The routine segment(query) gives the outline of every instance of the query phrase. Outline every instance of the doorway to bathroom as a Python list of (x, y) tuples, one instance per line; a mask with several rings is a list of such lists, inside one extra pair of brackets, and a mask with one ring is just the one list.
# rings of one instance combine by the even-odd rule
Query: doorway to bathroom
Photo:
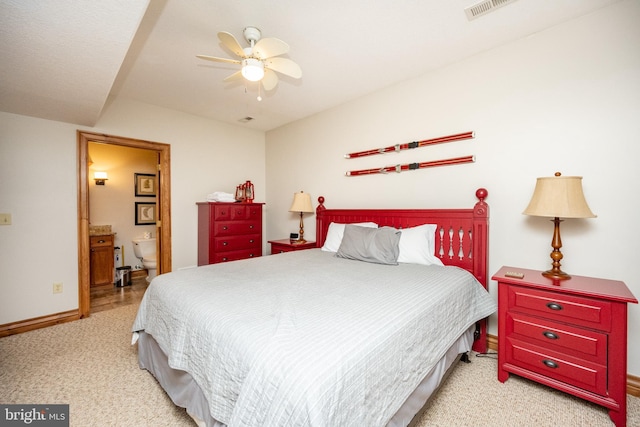
[[(136, 237), (154, 235), (157, 247), (157, 274), (171, 271), (170, 170), (170, 146), (166, 144), (101, 134), (78, 131), (78, 205), (79, 271), (79, 305), (80, 317), (88, 317), (91, 311), (91, 273), (90, 222), (108, 222), (104, 218), (116, 218), (117, 227), (111, 231), (117, 234), (120, 227), (122, 237), (118, 241), (119, 252), (115, 252), (116, 257), (120, 255), (120, 264), (128, 263), (134, 266), (140, 262), (133, 255), (132, 245), (128, 245), (129, 237)], [(107, 180), (101, 188), (103, 197), (110, 190), (110, 196), (98, 198), (98, 203), (90, 202), (90, 186), (95, 186), (93, 172), (107, 172)], [(151, 158), (154, 165), (145, 167), (145, 162), (134, 163), (140, 170), (128, 170), (116, 160), (119, 154), (122, 159), (134, 157)], [(140, 177), (155, 181), (155, 198), (146, 193), (147, 187), (136, 188), (136, 182)], [(90, 168), (92, 160), (90, 154), (93, 148), (95, 153), (112, 151), (110, 156), (98, 156), (102, 163)], [(101, 209), (101, 214), (92, 215), (92, 210)], [(118, 210), (122, 210), (126, 215), (117, 217)], [(123, 184), (123, 180), (129, 180), (129, 184)], [(108, 176), (111, 168), (113, 178)], [(114, 267), (119, 262), (114, 259)], [(112, 214), (104, 214), (108, 210)]]

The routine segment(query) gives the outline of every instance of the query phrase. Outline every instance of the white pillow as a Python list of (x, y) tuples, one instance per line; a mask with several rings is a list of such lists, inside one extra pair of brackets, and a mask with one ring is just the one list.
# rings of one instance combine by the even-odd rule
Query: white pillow
[[(321, 250), (331, 252), (337, 252), (343, 239), (345, 224), (341, 223), (337, 223), (331, 222), (328, 229), (326, 238)], [(358, 226), (372, 228), (377, 228), (378, 224), (371, 222), (366, 222), (362, 223), (357, 223), (351, 224)]]
[(437, 228), (437, 224), (426, 224), (401, 230), (402, 233), (399, 244), (399, 250), (398, 263), (410, 263), (428, 265), (436, 265), (443, 266), (442, 261), (434, 255), (435, 251), (435, 233)]

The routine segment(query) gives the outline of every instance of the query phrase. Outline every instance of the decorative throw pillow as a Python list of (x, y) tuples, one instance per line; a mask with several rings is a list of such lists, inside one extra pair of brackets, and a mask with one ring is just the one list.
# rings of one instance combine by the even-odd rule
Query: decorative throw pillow
[[(345, 226), (347, 224), (331, 222), (329, 226), (326, 238), (324, 244), (321, 249), (322, 251), (336, 252), (339, 248), (343, 238)], [(378, 224), (371, 222), (365, 222), (361, 223), (355, 223), (350, 225), (372, 228), (377, 228)]]
[(401, 231), (392, 227), (370, 228), (346, 224), (343, 238), (336, 255), (337, 257), (350, 259), (373, 263), (392, 265), (398, 265), (399, 245)]
[(398, 263), (410, 263), (428, 265), (436, 265), (443, 266), (442, 261), (435, 256), (435, 233), (437, 228), (437, 224), (426, 224), (401, 230), (402, 233), (399, 244), (399, 250)]

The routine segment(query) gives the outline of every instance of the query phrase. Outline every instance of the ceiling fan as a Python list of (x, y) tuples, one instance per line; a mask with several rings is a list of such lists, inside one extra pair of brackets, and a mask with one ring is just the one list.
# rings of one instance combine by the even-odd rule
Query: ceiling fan
[(241, 64), (241, 69), (235, 73), (225, 78), (224, 81), (231, 81), (241, 77), (254, 82), (261, 81), (265, 90), (272, 90), (278, 83), (278, 77), (276, 72), (298, 79), (302, 76), (301, 68), (293, 60), (278, 57), (289, 52), (289, 45), (280, 39), (274, 38), (261, 38), (261, 31), (255, 27), (246, 27), (243, 31), (244, 38), (251, 46), (243, 48), (232, 34), (225, 32), (219, 32), (218, 37), (223, 44), (241, 59), (224, 58), (205, 55), (196, 55), (198, 58), (216, 62)]

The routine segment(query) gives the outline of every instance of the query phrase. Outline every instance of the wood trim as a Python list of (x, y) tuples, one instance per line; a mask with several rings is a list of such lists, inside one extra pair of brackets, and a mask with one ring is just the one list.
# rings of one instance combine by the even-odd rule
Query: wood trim
[(88, 132), (77, 130), (78, 159), (77, 163), (78, 197), (78, 264), (79, 314), (80, 318), (88, 317), (90, 313), (90, 283), (89, 260), (90, 255), (89, 240), (89, 199), (88, 158), (88, 142), (96, 142), (156, 151), (158, 155), (159, 192), (158, 205), (158, 221), (161, 225), (157, 227), (159, 254), (157, 272), (159, 274), (170, 272), (172, 267), (171, 220), (170, 165), (170, 145), (162, 143)]
[(55, 325), (77, 320), (81, 318), (78, 310), (70, 310), (70, 311), (52, 314), (35, 318), (14, 322), (2, 325), (0, 325), (0, 338), (33, 330)]
[(627, 393), (631, 395), (636, 397), (640, 397), (640, 377), (627, 374)]
[[(637, 397), (640, 397), (640, 377), (635, 376), (627, 373), (627, 385), (626, 390), (627, 394)], [(487, 334), (487, 343), (488, 349), (494, 351), (498, 352), (498, 337), (490, 334)]]

